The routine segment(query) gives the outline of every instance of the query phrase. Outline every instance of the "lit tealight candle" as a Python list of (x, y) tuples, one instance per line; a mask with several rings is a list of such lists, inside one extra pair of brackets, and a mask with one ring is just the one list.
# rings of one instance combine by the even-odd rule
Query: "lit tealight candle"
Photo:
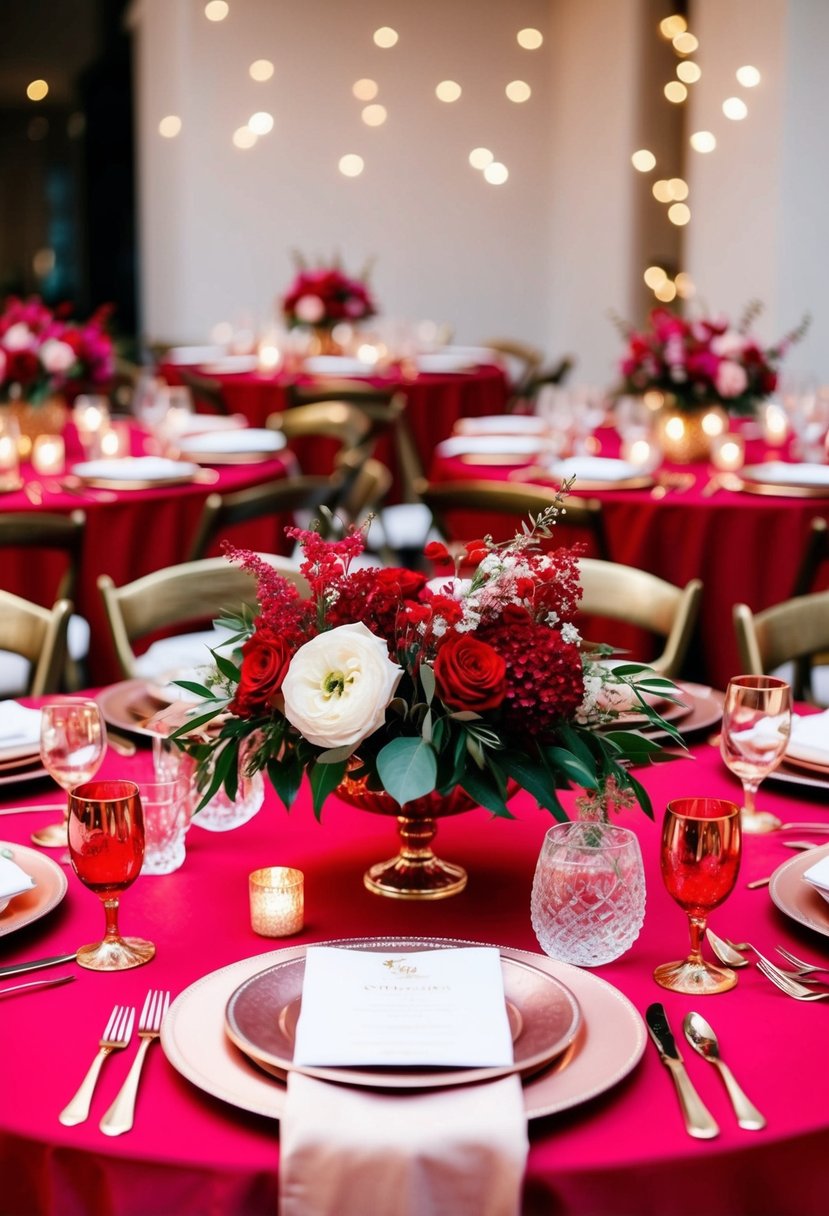
[(774, 402), (769, 402), (763, 411), (761, 419), (763, 434), (766, 442), (773, 446), (782, 446), (788, 436), (789, 428), (788, 419), (782, 406)]
[(300, 870), (286, 867), (267, 867), (251, 872), (249, 880), (251, 925), (255, 933), (267, 937), (282, 937), (300, 933), (304, 923), (304, 875)]
[(640, 437), (627, 440), (622, 444), (621, 451), (622, 459), (638, 468), (645, 469), (652, 467), (655, 462), (655, 451), (651, 443), (647, 438)]
[(737, 471), (743, 466), (745, 446), (743, 436), (736, 434), (727, 433), (722, 435), (713, 437), (711, 443), (711, 459), (716, 468), (725, 471)]
[(258, 352), (258, 367), (260, 372), (267, 374), (277, 371), (281, 364), (282, 360), (282, 353), (279, 347), (273, 342), (268, 341), (264, 341), (259, 345)]
[(128, 455), (129, 449), (129, 435), (124, 427), (108, 426), (100, 432), (100, 451), (102, 456), (110, 458), (114, 457), (119, 458)]
[(63, 471), (65, 462), (65, 448), (64, 439), (58, 435), (41, 434), (34, 438), (31, 458), (34, 469), (40, 474), (45, 475), (49, 474), (54, 475), (59, 474)]
[(79, 396), (76, 400), (73, 412), (73, 420), (82, 439), (99, 433), (109, 423), (109, 411), (106, 399), (102, 396)]

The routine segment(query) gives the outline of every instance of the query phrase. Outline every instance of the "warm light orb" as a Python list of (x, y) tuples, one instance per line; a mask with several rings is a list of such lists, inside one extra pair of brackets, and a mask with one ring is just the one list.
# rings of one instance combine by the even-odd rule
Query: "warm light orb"
[(272, 78), (274, 71), (274, 65), (270, 60), (264, 59), (260, 59), (253, 62), (249, 68), (249, 74), (253, 80), (260, 82), (264, 82)]
[(761, 75), (759, 71), (756, 67), (749, 65), (745, 65), (736, 70), (736, 78), (739, 84), (746, 88), (751, 88), (755, 87), (760, 83)]
[(690, 209), (684, 202), (674, 202), (668, 209), (667, 215), (670, 222), (677, 226), (684, 226), (690, 221), (691, 215)]
[(382, 104), (369, 104), (362, 109), (361, 116), (362, 120), (367, 126), (374, 127), (381, 126), (386, 122), (387, 116), (387, 110)]
[(365, 101), (371, 101), (377, 96), (379, 89), (377, 82), (369, 78), (361, 78), (355, 82), (352, 88), (352, 93), (357, 99)]
[(748, 113), (748, 108), (745, 102), (741, 98), (735, 97), (728, 97), (722, 104), (722, 110), (725, 116), (733, 121), (739, 121), (744, 119)]
[(659, 179), (652, 185), (652, 193), (655, 199), (661, 203), (667, 203), (673, 201), (673, 195), (671, 191), (670, 184), (667, 180)]
[(483, 175), (486, 181), (491, 184), (498, 185), (505, 183), (507, 181), (509, 174), (507, 167), (500, 162), (493, 161), (483, 169)]
[(448, 103), (452, 103), (460, 98), (462, 91), (461, 86), (456, 82), (452, 80), (444, 80), (437, 85), (435, 91), (437, 98), (442, 101)]
[(694, 150), (701, 153), (708, 153), (712, 151), (716, 148), (717, 144), (716, 138), (712, 132), (706, 130), (702, 130), (691, 134), (689, 142)]
[(669, 81), (664, 87), (663, 91), (667, 100), (675, 104), (679, 104), (686, 100), (688, 93), (687, 87), (680, 81)]
[(338, 163), (339, 170), (342, 175), (348, 177), (357, 177), (364, 171), (364, 161), (362, 157), (357, 154), (346, 154), (341, 157)]
[(267, 112), (261, 111), (253, 114), (248, 121), (248, 129), (258, 136), (269, 133), (273, 129), (274, 123), (273, 116)]
[(527, 27), (518, 31), (516, 38), (518, 43), (523, 49), (532, 50), (538, 49), (543, 44), (543, 36), (538, 29), (531, 27)]
[(662, 19), (659, 26), (662, 36), (668, 40), (672, 40), (687, 29), (687, 23), (685, 18), (679, 14), (675, 14)]
[(671, 192), (671, 198), (676, 201), (683, 201), (688, 198), (689, 189), (688, 185), (682, 178), (673, 178), (668, 180), (668, 185)]
[(686, 31), (679, 34), (672, 39), (672, 44), (675, 50), (678, 54), (685, 55), (691, 54), (698, 49), (699, 43), (697, 37)]
[(667, 420), (664, 428), (666, 437), (672, 440), (677, 441), (682, 440), (685, 434), (685, 422), (683, 418), (678, 415), (674, 415)]
[(711, 411), (705, 414), (701, 420), (701, 425), (704, 432), (710, 437), (721, 435), (724, 431), (726, 423), (721, 413)]
[(677, 293), (681, 299), (688, 299), (694, 296), (696, 289), (691, 276), (686, 272), (679, 272), (675, 277), (675, 282)]
[(678, 79), (687, 84), (695, 83), (700, 79), (702, 74), (701, 69), (698, 64), (692, 61), (683, 61), (677, 65), (676, 72)]
[(247, 126), (243, 126), (236, 129), (232, 137), (232, 141), (235, 147), (244, 150), (251, 149), (256, 143), (259, 136)]
[(229, 4), (224, 0), (210, 0), (205, 6), (204, 13), (207, 19), (213, 22), (219, 22), (223, 20), (228, 16), (229, 10)]
[(667, 278), (654, 289), (654, 295), (660, 302), (667, 303), (671, 302), (676, 298), (677, 292), (674, 282)]
[(656, 158), (652, 152), (646, 149), (640, 149), (632, 154), (631, 159), (634, 168), (640, 172), (649, 172), (656, 166)]
[(667, 280), (667, 272), (661, 267), (652, 264), (645, 271), (643, 277), (645, 283), (650, 289), (654, 290)]
[(494, 155), (488, 148), (482, 147), (477, 147), (470, 152), (468, 159), (471, 166), (476, 169), (483, 170), (494, 162)]
[(530, 86), (525, 81), (515, 80), (506, 85), (505, 92), (508, 99), (515, 103), (523, 103), (529, 99), (532, 91)]
[(45, 98), (49, 91), (49, 85), (44, 79), (37, 79), (30, 82), (26, 89), (27, 97), (32, 101), (39, 101)]
[(167, 115), (161, 119), (158, 125), (158, 130), (160, 135), (166, 138), (174, 138), (179, 134), (182, 128), (182, 119), (177, 115)]
[(379, 47), (385, 49), (391, 48), (398, 42), (399, 36), (396, 30), (388, 26), (378, 28), (373, 35), (373, 41)]

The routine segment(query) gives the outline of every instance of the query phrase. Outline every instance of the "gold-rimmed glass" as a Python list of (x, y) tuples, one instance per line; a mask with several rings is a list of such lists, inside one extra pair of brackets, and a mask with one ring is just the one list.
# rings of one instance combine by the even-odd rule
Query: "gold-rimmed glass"
[(743, 787), (742, 828), (745, 833), (756, 834), (777, 830), (782, 822), (769, 812), (758, 812), (756, 808), (756, 794), (762, 780), (779, 765), (787, 749), (792, 719), (791, 691), (787, 682), (776, 677), (761, 675), (740, 675), (729, 680), (724, 703), (720, 737), (721, 754), (726, 765), (741, 780)]
[[(78, 698), (65, 698), (48, 702), (41, 710), (40, 755), (43, 765), (56, 782), (68, 793), (71, 788), (89, 780), (98, 772), (106, 751), (106, 735), (104, 721), (98, 704), (93, 700)], [(62, 822), (49, 824), (31, 834), (34, 843), (47, 848), (65, 848), (67, 841), (67, 811)]]
[(97, 894), (104, 906), (106, 925), (104, 940), (81, 947), (77, 953), (77, 962), (90, 970), (109, 971), (129, 969), (150, 961), (155, 956), (155, 945), (143, 939), (121, 936), (118, 925), (118, 914), (121, 893), (136, 880), (141, 870), (145, 843), (143, 815), (138, 785), (128, 780), (95, 780), (76, 786), (69, 794), (68, 842), (71, 865), (82, 883)]

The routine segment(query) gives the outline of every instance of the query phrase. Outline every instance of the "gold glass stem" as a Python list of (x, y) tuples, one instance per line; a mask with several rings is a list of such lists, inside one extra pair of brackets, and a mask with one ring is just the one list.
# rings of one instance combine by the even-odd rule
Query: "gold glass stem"
[(697, 965), (703, 964), (701, 946), (707, 923), (707, 917), (700, 917), (689, 914), (689, 923), (691, 946), (688, 962)]
[(105, 940), (109, 941), (118, 940), (120, 937), (118, 922), (119, 902), (119, 898), (110, 896), (106, 898), (102, 899), (106, 920)]

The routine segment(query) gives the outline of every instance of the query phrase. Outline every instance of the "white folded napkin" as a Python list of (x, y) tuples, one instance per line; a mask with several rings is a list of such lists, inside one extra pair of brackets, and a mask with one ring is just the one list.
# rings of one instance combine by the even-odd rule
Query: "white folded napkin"
[(36, 886), (34, 879), (12, 860), (0, 854), (0, 911), (2, 911), (13, 897), (31, 889)]
[(514, 435), (454, 435), (438, 443), (435, 450), (439, 455), (450, 457), (467, 454), (483, 454), (488, 453), (534, 457), (544, 446), (544, 439), (538, 436)]
[(550, 471), (554, 475), (563, 479), (575, 476), (577, 489), (579, 478), (590, 481), (613, 482), (625, 480), (642, 475), (643, 469), (623, 460), (585, 455), (572, 457), (556, 462)]
[(212, 431), (206, 430), (197, 434), (179, 438), (178, 443), (179, 450), (185, 455), (192, 453), (224, 453), (275, 452), (285, 447), (287, 440), (282, 432), (264, 428), (224, 429)]
[(293, 1072), (289, 1073), (286, 1102), (280, 1125), (279, 1216), (362, 1216), (374, 1212), (408, 1216), (517, 1216), (520, 1210), (523, 1175), (529, 1146), (520, 1078), (516, 1074), (483, 1084), (404, 1094), (374, 1091), (336, 1085)]
[(810, 715), (793, 715), (791, 731), (787, 752), (791, 757), (813, 763), (829, 765), (829, 709), (824, 712)]
[(467, 417), (458, 419), (454, 426), (454, 433), (465, 435), (544, 435), (550, 430), (545, 420), (535, 415), (508, 415), (491, 415), (479, 417)]
[(829, 486), (829, 465), (812, 463), (789, 463), (775, 460), (743, 470), (742, 476), (746, 479), (771, 484), (802, 486)]
[(0, 701), (0, 752), (14, 748), (30, 746), (36, 750), (39, 744), (41, 715), (41, 711), (25, 707), (13, 700)]
[(804, 880), (814, 887), (828, 903), (829, 901), (829, 856), (823, 858), (804, 872), (803, 876)]
[(128, 481), (160, 481), (191, 476), (199, 471), (197, 465), (161, 457), (144, 456), (115, 459), (98, 459), (80, 463), (73, 466), (72, 471), (76, 476), (89, 479), (102, 479)]

